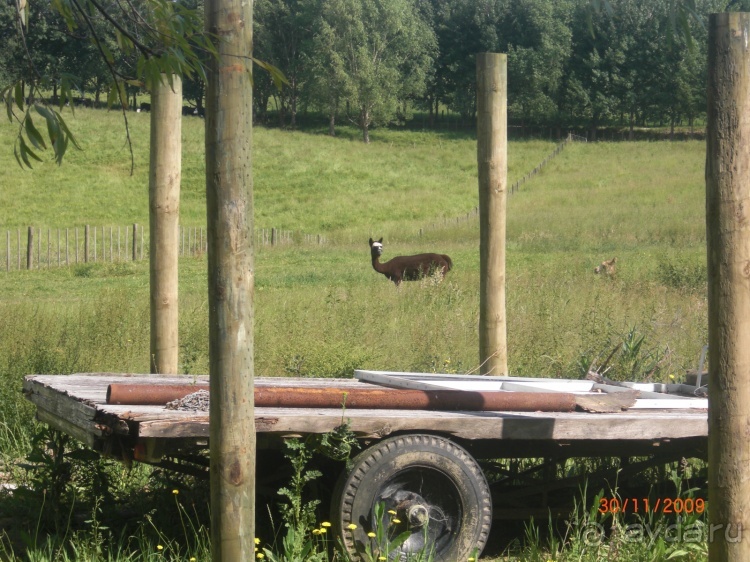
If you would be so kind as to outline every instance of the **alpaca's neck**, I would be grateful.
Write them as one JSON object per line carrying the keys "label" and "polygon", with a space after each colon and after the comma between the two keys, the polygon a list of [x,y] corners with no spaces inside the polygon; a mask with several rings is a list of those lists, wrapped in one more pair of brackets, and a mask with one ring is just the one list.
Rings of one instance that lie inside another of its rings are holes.
{"label": "alpaca's neck", "polygon": [[382,265],[379,260],[379,256],[375,255],[372,255],[372,265],[374,270],[382,274],[384,270]]}

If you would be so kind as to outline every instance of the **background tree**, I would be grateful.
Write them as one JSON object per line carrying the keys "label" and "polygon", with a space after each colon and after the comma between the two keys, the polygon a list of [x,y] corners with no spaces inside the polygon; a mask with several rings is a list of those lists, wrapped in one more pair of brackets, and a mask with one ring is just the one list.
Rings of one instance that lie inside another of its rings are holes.
{"label": "background tree", "polygon": [[285,127],[287,114],[289,118],[289,124],[292,128],[296,127],[296,120],[304,84],[305,70],[305,53],[309,52],[313,36],[313,21],[319,9],[317,0],[255,0],[254,10],[258,22],[255,26],[257,51],[257,57],[277,67],[284,75],[288,83],[285,89],[267,89],[270,95],[278,96],[279,103],[279,125]]}
{"label": "background tree", "polygon": [[[364,143],[369,143],[369,129],[374,124],[385,124],[396,116],[400,101],[406,96],[416,96],[424,91],[427,72],[434,46],[433,32],[420,17],[413,3],[408,0],[332,0],[323,4],[322,18],[333,31],[333,41],[327,44],[329,51],[322,54],[337,67],[333,71],[346,78],[351,90],[345,91],[346,101],[355,113],[353,119],[362,131]],[[413,75],[406,76],[407,71]]]}
{"label": "background tree", "polygon": [[571,23],[573,12],[573,1],[548,2],[544,0],[519,0],[506,3],[500,23],[500,51],[508,53],[508,96],[509,110],[516,118],[521,120],[522,127],[527,123],[548,123],[556,120],[557,100],[562,86],[565,66],[571,55],[572,45]]}
{"label": "background tree", "polygon": [[347,100],[353,91],[353,85],[345,71],[345,65],[336,46],[337,40],[336,31],[322,15],[316,22],[315,27],[317,31],[313,39],[311,52],[307,57],[307,93],[312,105],[320,109],[328,120],[328,132],[330,136],[335,136],[336,119],[340,112],[342,100]]}
{"label": "background tree", "polygon": [[479,52],[499,52],[498,24],[503,10],[502,0],[437,0],[435,13],[437,29],[438,49],[437,67],[435,72],[438,88],[444,88],[441,99],[452,110],[458,113],[464,118],[473,119],[476,111],[476,68],[475,55]]}
{"label": "background tree", "polygon": [[[203,30],[203,23],[197,11],[179,3],[165,0],[107,4],[99,0],[60,0],[51,5],[63,19],[69,32],[84,37],[91,42],[109,71],[108,104],[122,108],[128,138],[127,116],[128,100],[126,85],[156,83],[162,74],[190,77],[203,72],[202,60],[196,53],[216,53],[210,40]],[[49,141],[57,161],[61,162],[69,143],[75,141],[61,114],[43,100],[28,106],[24,97],[24,87],[28,86],[30,99],[41,99],[42,93],[58,85],[60,89],[59,108],[73,98],[74,86],[82,80],[63,75],[59,79],[53,65],[29,55],[36,50],[23,47],[33,46],[33,32],[19,26],[16,19],[14,23],[23,53],[27,53],[28,73],[21,79],[17,78],[1,92],[10,118],[19,124],[14,150],[19,164],[30,166],[32,160],[40,160],[37,151],[45,149],[47,145],[32,118],[32,109],[46,121]],[[136,60],[135,67],[117,65],[117,59],[122,52]],[[30,18],[28,29],[33,31],[34,21]],[[110,44],[116,44],[121,52],[113,51]],[[41,44],[37,50],[44,54]],[[46,45],[51,42],[44,39],[42,43]],[[31,14],[36,4],[31,4]]]}

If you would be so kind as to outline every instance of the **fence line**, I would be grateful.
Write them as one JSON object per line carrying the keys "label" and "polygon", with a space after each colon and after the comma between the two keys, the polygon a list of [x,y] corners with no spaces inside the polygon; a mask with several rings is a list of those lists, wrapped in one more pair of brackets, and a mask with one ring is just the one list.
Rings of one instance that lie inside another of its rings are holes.
{"label": "fence line", "polygon": [[[520,190],[520,187],[536,175],[555,157],[560,154],[567,144],[571,142],[580,140],[587,143],[587,139],[569,133],[567,137],[556,146],[554,150],[547,155],[535,168],[511,185],[507,192],[509,196]],[[450,223],[456,223],[467,222],[479,216],[479,207],[475,206],[471,211],[453,218],[445,218],[442,223],[443,226]],[[427,228],[424,227],[419,229],[418,233],[421,238]],[[442,225],[440,223],[433,223],[429,226],[434,229]]]}
{"label": "fence line", "polygon": [[[52,267],[64,267],[90,263],[120,263],[130,261],[138,261],[148,258],[148,234],[144,225],[135,224],[126,226],[86,226],[81,227],[46,229],[30,226],[26,228],[5,229],[4,255],[0,252],[0,261],[7,273],[14,270],[48,269]],[[257,245],[326,244],[326,237],[276,228],[256,229],[254,237]],[[207,250],[207,232],[205,227],[180,226],[179,241],[179,256],[203,256]],[[23,237],[22,230],[26,231]]]}

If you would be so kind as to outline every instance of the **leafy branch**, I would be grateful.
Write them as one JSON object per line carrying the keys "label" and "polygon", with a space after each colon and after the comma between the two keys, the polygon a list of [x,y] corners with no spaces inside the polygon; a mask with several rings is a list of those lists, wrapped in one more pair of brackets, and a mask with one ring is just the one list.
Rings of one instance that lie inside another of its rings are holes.
{"label": "leafy branch", "polygon": [[[132,0],[115,0],[121,11],[120,17],[99,0],[52,0],[51,6],[62,17],[70,31],[83,30],[105,63],[110,77],[107,104],[110,109],[117,104],[122,112],[133,172],[134,158],[127,116],[128,102],[126,86],[148,87],[161,81],[164,75],[172,84],[172,76],[193,77],[206,81],[205,61],[220,57],[214,37],[203,30],[203,19],[199,11],[168,0],[144,0],[140,11]],[[18,29],[34,79],[20,80],[4,88],[0,93],[5,104],[9,121],[18,121],[19,127],[14,146],[14,153],[20,166],[31,168],[33,161],[42,162],[39,152],[47,149],[48,145],[31,116],[33,110],[47,122],[47,137],[57,163],[61,164],[69,145],[81,148],[60,113],[67,104],[74,105],[73,86],[76,78],[66,74],[58,83],[44,76],[35,67],[26,44],[26,29],[20,8],[17,7]],[[95,18],[104,23],[112,34],[119,49],[126,55],[137,55],[133,74],[117,68],[114,55],[107,43],[101,27],[95,25]],[[250,66],[253,62],[269,73],[278,89],[288,81],[275,66],[248,56],[227,54],[248,61],[248,76],[252,79]],[[41,92],[53,84],[59,86],[60,92],[57,109],[44,102]],[[24,95],[26,87],[30,88],[28,101]]]}

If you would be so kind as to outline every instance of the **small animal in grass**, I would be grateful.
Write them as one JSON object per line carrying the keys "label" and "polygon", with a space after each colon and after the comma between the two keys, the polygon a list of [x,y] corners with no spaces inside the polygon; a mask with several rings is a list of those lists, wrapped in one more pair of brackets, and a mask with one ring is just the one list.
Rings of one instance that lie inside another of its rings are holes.
{"label": "small animal in grass", "polygon": [[448,255],[433,253],[427,253],[408,256],[397,256],[384,263],[380,263],[379,259],[383,251],[382,237],[377,242],[370,238],[369,243],[371,251],[372,265],[374,270],[384,275],[398,286],[403,281],[417,280],[429,275],[436,274],[443,278],[452,267],[452,260]]}
{"label": "small animal in grass", "polygon": [[603,273],[610,276],[615,274],[616,269],[615,265],[618,258],[614,257],[612,259],[603,261],[601,264],[594,269],[594,273],[597,274]]}

